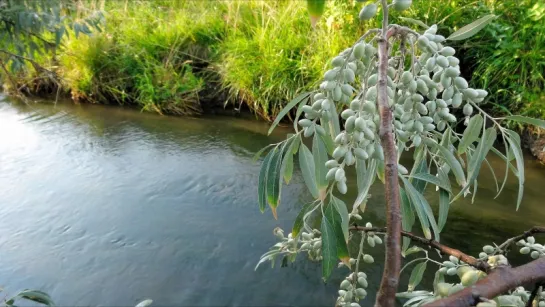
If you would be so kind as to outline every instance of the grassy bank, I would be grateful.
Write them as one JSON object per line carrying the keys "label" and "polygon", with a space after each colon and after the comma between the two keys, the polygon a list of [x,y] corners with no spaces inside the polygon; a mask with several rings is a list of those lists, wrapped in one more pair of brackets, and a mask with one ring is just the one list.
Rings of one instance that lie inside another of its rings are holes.
{"label": "grassy bank", "polygon": [[[143,110],[171,114],[200,114],[203,108],[215,104],[245,105],[259,116],[270,121],[293,95],[316,86],[327,64],[327,60],[348,46],[367,29],[379,25],[357,21],[357,16],[362,4],[354,1],[328,1],[328,6],[316,29],[311,28],[305,1],[258,1],[252,0],[204,1],[117,1],[105,1],[107,21],[103,31],[90,37],[69,37],[55,59],[44,55],[36,55],[36,61],[58,73],[64,91],[71,94],[74,99],[96,103],[113,103],[137,106]],[[495,23],[476,37],[458,46],[462,64],[470,69],[462,73],[475,85],[487,87],[493,95],[487,106],[497,114],[509,112],[522,113],[545,118],[545,102],[543,98],[545,59],[541,50],[545,49],[545,5],[529,0],[486,1],[450,0],[414,1],[413,7],[401,16],[419,19],[429,24],[439,23],[441,33],[445,35],[484,14],[493,13],[499,16]],[[40,92],[51,88],[48,79],[39,79],[29,66],[27,72],[18,75],[19,83],[28,83],[31,90]],[[405,23],[398,18],[396,22]]]}

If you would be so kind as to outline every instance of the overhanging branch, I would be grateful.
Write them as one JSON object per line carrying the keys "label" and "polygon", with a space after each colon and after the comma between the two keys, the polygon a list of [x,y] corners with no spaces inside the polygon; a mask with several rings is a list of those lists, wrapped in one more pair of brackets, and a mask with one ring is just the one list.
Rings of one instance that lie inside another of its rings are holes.
{"label": "overhanging branch", "polygon": [[[429,246],[438,250],[444,254],[453,256],[481,271],[485,272],[489,272],[491,270],[491,266],[487,262],[477,259],[458,250],[439,243],[439,242],[430,239],[430,240],[416,235],[410,232],[401,231],[401,235],[410,239],[416,242]],[[372,227],[373,228],[356,226],[351,226],[350,230],[369,232],[377,232],[384,233],[386,230],[386,228]]]}

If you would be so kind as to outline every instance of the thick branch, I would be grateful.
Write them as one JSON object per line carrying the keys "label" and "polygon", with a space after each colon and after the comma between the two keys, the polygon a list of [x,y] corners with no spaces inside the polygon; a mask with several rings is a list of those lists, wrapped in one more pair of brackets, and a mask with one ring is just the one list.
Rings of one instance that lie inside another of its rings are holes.
{"label": "thick branch", "polygon": [[527,264],[514,268],[505,266],[497,268],[485,278],[477,282],[474,286],[465,288],[446,298],[424,305],[427,307],[445,307],[468,306],[472,306],[478,303],[480,297],[491,299],[521,285],[528,284],[535,284],[545,282],[545,258],[540,258]]}
{"label": "thick branch", "polygon": [[386,221],[387,223],[387,229],[385,238],[386,246],[384,268],[383,274],[376,300],[375,306],[395,306],[395,296],[398,287],[401,264],[401,228],[400,194],[398,180],[397,153],[392,126],[393,120],[393,114],[388,102],[387,87],[388,53],[388,5],[387,0],[382,0],[383,20],[381,36],[378,41],[378,55],[379,59],[378,70],[378,83],[377,87],[378,97],[378,107],[381,120],[379,131],[380,140],[384,154],[385,174]]}
{"label": "thick branch", "polygon": [[[438,250],[444,254],[453,256],[481,271],[488,272],[492,269],[487,262],[477,259],[458,250],[439,243],[439,242],[433,240],[420,237],[410,232],[401,231],[401,235],[409,238],[414,241],[427,245],[434,248]],[[365,227],[353,226],[349,228],[352,230],[370,232],[384,232],[387,230],[384,228],[376,228],[378,227],[371,228]]]}

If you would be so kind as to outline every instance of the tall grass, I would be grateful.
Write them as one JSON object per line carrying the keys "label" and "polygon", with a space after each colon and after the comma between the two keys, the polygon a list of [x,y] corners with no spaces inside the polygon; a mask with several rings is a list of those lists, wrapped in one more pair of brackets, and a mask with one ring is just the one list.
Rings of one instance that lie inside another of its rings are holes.
{"label": "tall grass", "polygon": [[[180,114],[198,114],[202,109],[204,96],[223,100],[219,103],[245,104],[260,117],[270,120],[297,93],[314,87],[327,67],[329,59],[347,47],[369,28],[379,26],[378,21],[362,22],[356,19],[362,4],[356,1],[329,0],[325,13],[315,29],[311,28],[305,1],[211,0],[207,1],[179,0],[120,1],[108,0],[105,4],[107,23],[103,32],[90,37],[75,38],[73,34],[64,42],[65,48],[58,52],[57,62],[45,56],[37,57],[41,63],[56,70],[65,88],[77,99],[100,103],[114,103],[135,105],[147,111]],[[459,56],[464,66],[472,68],[462,73],[477,86],[484,86],[492,92],[491,107],[497,112],[525,112],[537,117],[545,117],[542,99],[544,68],[543,54],[545,31],[543,19],[544,4],[530,0],[517,1],[513,0],[438,0],[434,1],[414,1],[411,9],[401,14],[392,16],[395,23],[406,24],[399,16],[419,19],[428,24],[438,23],[440,33],[446,36],[451,32],[485,14],[494,13],[500,16],[495,23],[473,39],[458,44]]]}

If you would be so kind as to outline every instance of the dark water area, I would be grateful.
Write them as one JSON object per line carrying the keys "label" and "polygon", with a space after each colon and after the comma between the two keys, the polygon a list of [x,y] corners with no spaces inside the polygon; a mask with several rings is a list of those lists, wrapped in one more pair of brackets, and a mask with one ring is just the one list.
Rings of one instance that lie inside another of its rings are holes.
{"label": "dark water area", "polygon": [[[192,118],[164,117],[126,109],[92,105],[56,104],[12,104],[5,96],[0,103],[0,284],[9,295],[27,287],[48,292],[59,306],[129,306],[147,298],[154,299],[154,306],[333,306],[338,285],[347,269],[337,270],[327,285],[321,281],[321,264],[310,262],[302,255],[286,268],[263,266],[253,271],[260,255],[276,242],[272,229],[279,226],[288,232],[299,209],[310,197],[297,170],[292,183],[283,190],[278,222],[268,212],[260,214],[257,204],[257,182],[259,163],[252,162],[252,156],[265,145],[282,140],[290,130],[282,127],[267,137],[268,124],[252,120],[228,117]],[[519,211],[515,211],[518,183],[511,177],[502,195],[494,200],[495,184],[487,169],[483,168],[474,204],[468,198],[452,205],[447,224],[442,234],[442,242],[476,255],[485,244],[500,243],[532,226],[545,224],[544,197],[545,168],[528,156],[526,163],[525,197]],[[372,197],[363,219],[379,226],[384,225],[383,192],[380,183],[371,188]],[[370,279],[369,293],[373,293],[380,279],[382,247],[368,252],[378,261],[364,268]],[[504,164],[491,156],[489,161],[502,178]],[[431,269],[423,284],[428,286],[433,278]],[[437,195],[429,190],[429,201],[434,205]],[[361,305],[372,305],[374,298],[370,295]],[[356,195],[348,193],[347,201],[353,200]],[[406,275],[400,287],[406,288]]]}

